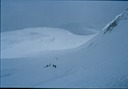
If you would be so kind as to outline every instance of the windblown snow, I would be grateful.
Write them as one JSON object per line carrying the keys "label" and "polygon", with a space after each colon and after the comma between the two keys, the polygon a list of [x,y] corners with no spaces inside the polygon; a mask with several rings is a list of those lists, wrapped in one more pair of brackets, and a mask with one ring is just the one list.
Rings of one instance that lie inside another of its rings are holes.
{"label": "windblown snow", "polygon": [[[100,32],[94,34],[86,35],[77,35],[70,32],[66,30],[57,28],[28,28],[21,30],[1,33],[2,37],[1,41],[2,43],[2,58],[1,62],[2,66],[1,71],[1,87],[36,87],[51,88],[49,87],[56,88],[97,88],[128,88],[128,73],[127,69],[128,65],[128,40],[127,42],[128,34],[127,36],[128,30],[128,19],[124,19],[124,17],[122,14],[118,16],[111,22]],[[118,21],[117,20],[119,16],[123,16]],[[118,24],[113,25],[114,20]]]}

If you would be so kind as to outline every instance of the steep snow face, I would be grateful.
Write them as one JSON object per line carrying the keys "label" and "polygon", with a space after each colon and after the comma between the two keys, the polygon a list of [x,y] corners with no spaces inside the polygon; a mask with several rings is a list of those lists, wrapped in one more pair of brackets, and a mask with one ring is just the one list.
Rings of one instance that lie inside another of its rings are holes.
{"label": "steep snow face", "polygon": [[105,34],[112,31],[114,27],[116,27],[119,23],[119,22],[123,20],[127,20],[128,18],[128,7],[126,10],[117,16],[114,18],[116,19],[114,19],[103,28],[102,31],[104,31],[104,35]]}
{"label": "steep snow face", "polygon": [[54,50],[58,50],[69,49],[77,47],[83,44],[90,39],[96,35],[94,35],[82,36],[73,34],[63,29],[55,28],[47,28],[43,27],[41,28],[28,28],[21,30],[16,31],[6,32],[1,33],[1,37],[2,37],[1,41],[2,47],[2,57],[5,58],[18,57],[22,57],[26,54],[29,54],[33,52],[44,51]]}

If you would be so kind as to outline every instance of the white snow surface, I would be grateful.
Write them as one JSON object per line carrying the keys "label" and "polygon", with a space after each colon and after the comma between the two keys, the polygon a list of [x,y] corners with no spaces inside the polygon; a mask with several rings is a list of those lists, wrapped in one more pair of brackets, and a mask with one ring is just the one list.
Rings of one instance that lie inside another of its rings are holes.
{"label": "white snow surface", "polygon": [[2,50],[2,58],[9,58],[24,57],[25,55],[40,51],[58,50],[61,50],[74,48],[79,46],[83,44],[95,36],[97,34],[83,36],[79,35],[72,34],[72,33],[65,30],[64,29],[45,27],[39,28],[40,27],[36,28],[27,28],[22,30],[6,32],[1,33],[2,39],[1,38]]}
{"label": "white snow surface", "polygon": [[[119,21],[116,26],[110,31],[108,29],[108,32],[103,34],[104,30],[94,36],[90,36],[88,40],[87,42],[86,38],[88,38],[88,37],[84,36],[77,36],[70,33],[62,30],[60,31],[56,29],[58,31],[49,31],[48,34],[51,32],[53,38],[53,33],[57,33],[61,34],[61,35],[55,36],[54,37],[58,37],[54,40],[61,38],[66,37],[73,37],[70,41],[74,38],[75,38],[78,43],[79,46],[69,47],[66,46],[67,49],[63,49],[55,47],[55,49],[60,49],[58,50],[51,50],[48,52],[43,51],[45,50],[36,51],[28,56],[23,58],[19,56],[16,58],[2,58],[1,61],[2,68],[1,69],[1,86],[4,87],[35,87],[40,88],[38,87],[45,88],[128,88],[128,70],[127,72],[128,64],[128,40],[127,42],[128,34],[128,19],[127,19]],[[30,42],[35,43],[37,42],[41,43],[41,42],[36,39],[40,37],[36,37],[34,31],[33,35],[29,35],[27,41],[29,42],[25,42],[26,39],[27,38],[23,36],[22,41],[21,38],[20,41],[21,42],[13,41],[17,43],[17,45],[21,45],[23,40],[25,44]],[[29,47],[19,46],[20,47],[25,49],[29,49]],[[24,31],[29,31],[24,29],[23,34],[29,34],[28,33]],[[43,39],[46,36],[47,38],[47,36],[48,35],[43,35]],[[30,48],[35,46],[30,46],[33,44],[29,44]],[[49,36],[47,40],[43,40],[45,41],[49,41]],[[17,46],[9,45],[11,47],[15,47]],[[85,41],[86,42],[81,43],[82,40],[83,42],[85,38]],[[6,48],[7,45],[1,47]],[[11,34],[12,36],[12,33],[5,33],[7,34]],[[66,42],[69,38],[67,39],[65,38]],[[21,35],[22,32],[18,33]],[[66,34],[62,34],[60,32],[64,33]],[[33,38],[36,38],[34,41]],[[16,53],[16,50],[13,51]],[[10,55],[8,54],[8,56],[12,56]],[[66,36],[61,36],[64,35]],[[62,43],[65,44],[67,43]],[[37,46],[36,44],[35,47]]]}

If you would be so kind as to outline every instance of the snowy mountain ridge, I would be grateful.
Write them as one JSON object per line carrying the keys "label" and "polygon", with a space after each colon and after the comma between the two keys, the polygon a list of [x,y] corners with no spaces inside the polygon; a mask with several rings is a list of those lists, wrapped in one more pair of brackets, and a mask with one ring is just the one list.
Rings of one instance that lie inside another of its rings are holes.
{"label": "snowy mountain ridge", "polygon": [[114,27],[118,25],[118,24],[121,20],[125,20],[128,19],[128,7],[125,11],[115,17],[115,19],[114,19],[103,28],[102,31],[104,31],[104,35],[105,34],[112,31]]}

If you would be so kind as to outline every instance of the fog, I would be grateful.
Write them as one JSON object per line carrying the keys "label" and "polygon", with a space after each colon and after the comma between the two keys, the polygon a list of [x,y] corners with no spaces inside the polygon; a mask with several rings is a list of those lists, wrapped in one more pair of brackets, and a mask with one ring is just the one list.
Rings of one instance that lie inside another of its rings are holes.
{"label": "fog", "polygon": [[30,27],[60,27],[63,25],[71,23],[81,23],[88,24],[94,28],[99,30],[104,27],[107,23],[111,21],[114,17],[127,8],[128,4],[128,2],[118,1],[51,1],[33,0],[2,0],[1,3],[1,31],[8,31],[17,30]]}

